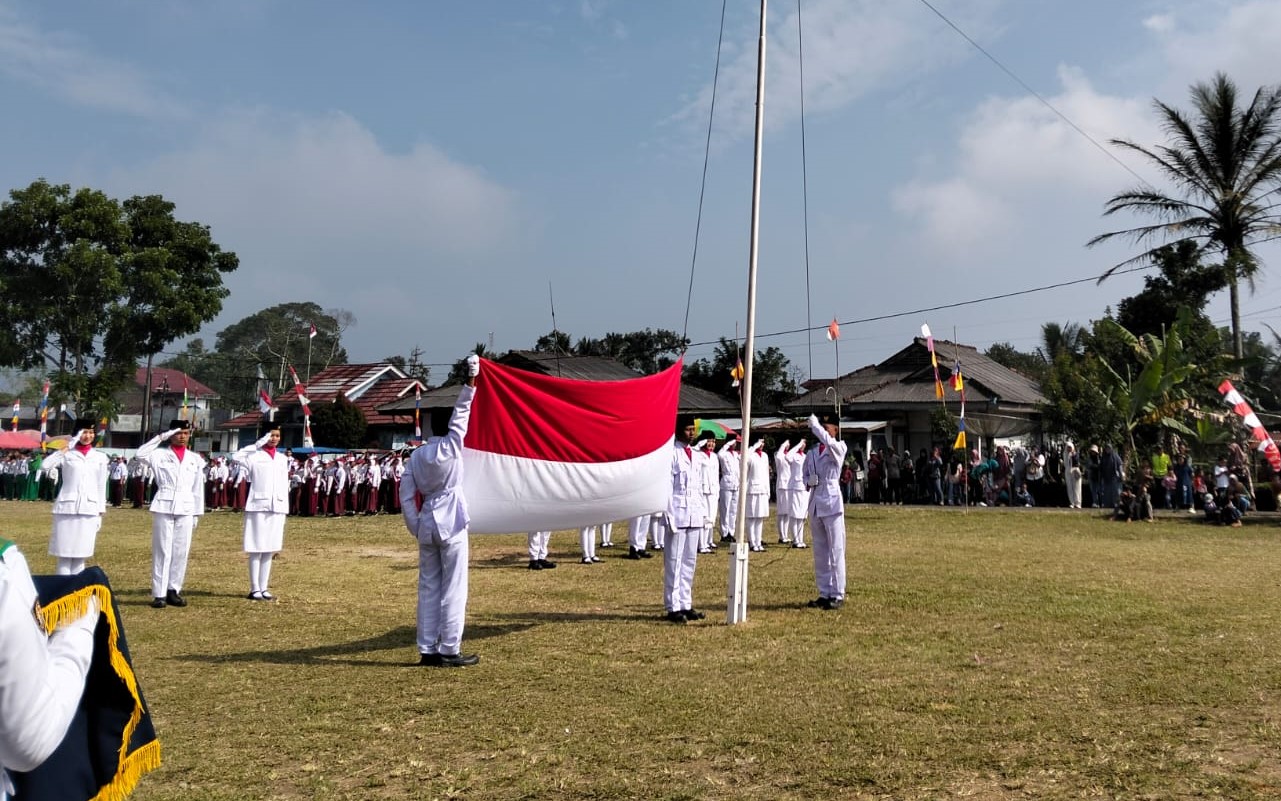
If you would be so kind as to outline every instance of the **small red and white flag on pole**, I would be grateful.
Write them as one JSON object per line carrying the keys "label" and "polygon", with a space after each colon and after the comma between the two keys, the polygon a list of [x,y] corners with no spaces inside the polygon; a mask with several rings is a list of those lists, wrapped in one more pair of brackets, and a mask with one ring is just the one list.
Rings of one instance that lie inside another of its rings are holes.
{"label": "small red and white flag on pole", "polygon": [[309,339],[313,338],[317,335],[317,331],[316,327],[313,322],[310,326],[309,335]]}
{"label": "small red and white flag on pole", "polygon": [[265,390],[259,388],[259,409],[262,414],[268,414],[273,408],[272,400]]}
{"label": "small red and white flag on pole", "polygon": [[826,330],[826,338],[830,341],[835,341],[839,339],[840,331],[840,327],[836,319],[834,317]]}
{"label": "small red and white flag on pole", "polygon": [[310,417],[309,400],[306,395],[306,389],[298,377],[294,368],[290,365],[288,368],[295,387],[296,394],[304,415]]}

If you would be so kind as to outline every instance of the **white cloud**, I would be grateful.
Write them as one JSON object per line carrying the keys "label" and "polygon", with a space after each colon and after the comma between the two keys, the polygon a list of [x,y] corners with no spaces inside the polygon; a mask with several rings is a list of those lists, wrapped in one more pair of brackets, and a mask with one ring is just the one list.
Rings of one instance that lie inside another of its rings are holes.
{"label": "white cloud", "polygon": [[[1227,73],[1244,92],[1252,93],[1259,86],[1277,84],[1281,77],[1277,68],[1277,36],[1281,28],[1281,0],[1248,0],[1244,2],[1206,2],[1199,0],[1175,14],[1169,15],[1166,24],[1146,27],[1155,34],[1168,63],[1167,82],[1160,95],[1165,102],[1181,102],[1186,96],[1186,89],[1193,83],[1208,81],[1217,70]],[[1165,96],[1170,92],[1179,93],[1178,97]]]}
{"label": "white cloud", "polygon": [[[1140,183],[1107,155],[1116,153],[1107,140],[1120,137],[1148,143],[1159,134],[1143,100],[1108,96],[1096,92],[1079,70],[1060,67],[1061,92],[1046,99],[1094,140],[1085,138],[1035,97],[991,98],[975,109],[960,134],[953,174],[932,181],[916,179],[894,192],[895,207],[901,212],[920,221],[920,227],[936,247],[944,250],[989,239],[1015,227],[1031,206],[1059,207],[1068,201],[1098,203],[1122,187]],[[1142,176],[1145,164],[1129,163]]]}
{"label": "white cloud", "polygon": [[209,224],[216,242],[240,255],[241,268],[225,281],[233,293],[215,330],[243,316],[279,302],[302,300],[357,311],[358,325],[350,336],[355,347],[352,358],[377,358],[378,341],[393,349],[408,339],[405,313],[428,300],[462,310],[464,296],[479,298],[501,283],[502,271],[517,260],[531,228],[516,194],[474,167],[457,162],[429,143],[421,143],[404,153],[388,153],[369,130],[347,115],[336,112],[319,118],[252,110],[230,113],[210,121],[193,145],[109,177],[110,191],[118,196],[159,192],[177,204],[177,217]]}
{"label": "white cloud", "polygon": [[[868,93],[900,85],[959,60],[973,51],[969,45],[927,8],[918,4],[887,3],[882,0],[816,0],[805,4],[801,17],[804,37],[798,44],[797,13],[794,9],[770,18],[767,45],[766,105],[768,126],[777,128],[794,122],[801,112],[801,55],[804,62],[804,104],[807,115],[843,108]],[[759,22],[747,21],[739,31],[728,33],[717,97],[717,129],[733,139],[750,135],[755,108]],[[977,0],[963,4],[938,3],[942,11],[971,35],[981,39],[995,35],[994,13],[1001,0]],[[707,85],[673,115],[673,120],[703,126],[713,87]]]}
{"label": "white cloud", "polygon": [[95,55],[78,37],[60,32],[43,31],[18,19],[13,12],[0,7],[0,72],[16,80],[51,93],[73,104],[151,119],[182,118],[189,114],[183,104],[157,87],[142,73],[130,66]]}

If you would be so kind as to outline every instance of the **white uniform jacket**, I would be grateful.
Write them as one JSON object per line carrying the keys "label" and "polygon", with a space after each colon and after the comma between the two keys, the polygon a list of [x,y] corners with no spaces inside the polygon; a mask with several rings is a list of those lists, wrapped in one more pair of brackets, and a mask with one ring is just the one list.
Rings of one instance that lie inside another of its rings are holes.
{"label": "white uniform jacket", "polygon": [[2,770],[30,771],[40,765],[60,744],[77,709],[92,656],[94,627],[98,615],[90,614],[47,637],[37,619],[36,591],[25,559],[16,548],[0,541],[0,708],[5,712],[0,718],[0,797],[4,796],[7,779]]}
{"label": "white uniform jacket", "polygon": [[739,489],[740,475],[740,456],[733,441],[729,441],[720,447],[717,458],[719,462],[720,474],[720,489],[735,491]]}
{"label": "white uniform jacket", "polygon": [[136,458],[146,461],[152,469],[158,486],[150,507],[150,512],[174,515],[203,515],[205,510],[204,475],[205,459],[188,447],[181,462],[172,449],[159,447],[162,440],[162,436],[156,436],[140,447]]}
{"label": "white uniform jacket", "polygon": [[250,486],[244,512],[268,512],[287,514],[289,510],[289,457],[278,447],[271,456],[262,446],[268,441],[264,438],[235,452],[231,458],[247,467]]}
{"label": "white uniform jacket", "polygon": [[843,514],[844,504],[839,485],[840,476],[848,448],[845,442],[831,436],[814,415],[809,418],[810,429],[821,443],[808,453],[804,470],[814,484],[810,497],[808,509],[809,514],[820,518]]}
{"label": "white uniform jacket", "polygon": [[73,445],[44,458],[43,469],[59,468],[63,479],[62,486],[51,510],[53,514],[82,515],[103,514],[106,509],[106,490],[109,468],[108,456],[95,449],[91,449],[85,454],[80,453]]}
{"label": "white uniform jacket", "polygon": [[700,457],[693,452],[692,448],[678,441],[674,443],[671,465],[671,494],[666,512],[668,525],[674,529],[702,528],[708,515],[706,497],[703,492],[699,462]]}
{"label": "white uniform jacket", "polygon": [[[467,530],[470,520],[465,497],[460,491],[463,477],[462,454],[475,388],[464,384],[456,402],[448,433],[444,436],[433,436],[412,453],[400,487],[400,497],[402,513],[407,529],[422,542],[434,531],[444,540]],[[414,497],[421,496],[421,509]]]}

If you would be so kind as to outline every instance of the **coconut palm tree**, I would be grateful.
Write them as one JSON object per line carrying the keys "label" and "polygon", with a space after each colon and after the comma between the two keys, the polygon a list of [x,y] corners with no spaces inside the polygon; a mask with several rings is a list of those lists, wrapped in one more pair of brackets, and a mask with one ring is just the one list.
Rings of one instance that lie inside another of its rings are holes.
{"label": "coconut palm tree", "polygon": [[1250,282],[1261,265],[1250,247],[1281,236],[1281,219],[1276,212],[1281,173],[1281,95],[1276,87],[1260,87],[1246,107],[1240,108],[1237,86],[1226,76],[1218,72],[1210,83],[1192,85],[1190,93],[1195,112],[1192,116],[1159,101],[1153,101],[1168,137],[1167,144],[1150,149],[1127,140],[1111,140],[1114,145],[1138,153],[1157,166],[1174,188],[1170,194],[1146,186],[1117,194],[1106,203],[1105,216],[1128,210],[1158,219],[1154,224],[1102,234],[1090,241],[1089,246],[1122,236],[1141,244],[1157,240],[1158,245],[1106,272],[1100,282],[1122,266],[1152,258],[1161,245],[1190,241],[1222,254],[1224,273],[1230,292],[1234,355],[1239,359],[1243,354],[1239,307],[1239,280]]}

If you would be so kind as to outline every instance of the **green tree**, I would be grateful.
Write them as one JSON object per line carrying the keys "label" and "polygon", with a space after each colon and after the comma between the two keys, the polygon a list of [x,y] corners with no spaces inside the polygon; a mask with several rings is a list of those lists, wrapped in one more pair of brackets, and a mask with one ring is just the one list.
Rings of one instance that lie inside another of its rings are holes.
{"label": "green tree", "polygon": [[[231,409],[251,408],[255,405],[261,375],[266,377],[272,396],[293,386],[287,367],[293,365],[303,381],[330,364],[341,364],[347,362],[347,354],[341,343],[342,333],[356,321],[351,312],[340,309],[324,310],[314,302],[290,302],[263,309],[242,319],[217,333],[213,351],[208,351],[201,342],[196,349],[194,341],[179,355],[166,361],[161,365],[182,369],[194,378],[218,390],[224,404]],[[314,338],[309,337],[312,324],[318,332]]]}
{"label": "green tree", "polygon": [[1045,364],[1051,364],[1060,354],[1079,355],[1084,350],[1085,332],[1079,324],[1070,322],[1065,324],[1048,322],[1042,325],[1042,345],[1037,354]]}
{"label": "green tree", "polygon": [[672,331],[663,329],[653,330],[648,328],[624,334],[610,332],[600,339],[583,338],[574,346],[573,354],[583,356],[596,356],[615,360],[643,374],[653,374],[672,366],[688,346],[688,340]]}
{"label": "green tree", "polygon": [[173,219],[174,206],[159,196],[137,196],[120,203],[99,191],[83,188],[73,192],[69,185],[51,185],[40,179],[24,189],[10,191],[10,200],[0,207],[0,364],[49,370],[52,376],[51,402],[74,401],[81,416],[114,412],[114,394],[131,379],[139,358],[152,355],[177,338],[192,333],[219,312],[226,293],[221,276],[239,265],[235,254],[221,251],[205,226]]}
{"label": "green tree", "polygon": [[[469,374],[465,356],[454,362],[450,372],[445,381],[445,385],[461,384],[466,382]],[[468,355],[475,354],[487,360],[493,360],[497,358],[495,354],[488,351],[486,343],[477,343]]]}
{"label": "green tree", "polygon": [[535,344],[533,350],[539,352],[570,354],[571,350],[571,339],[569,335],[564,332],[554,330],[540,337]]}
{"label": "green tree", "polygon": [[1008,342],[998,342],[990,346],[983,354],[990,359],[1035,381],[1040,382],[1045,376],[1048,366],[1046,360],[1040,352],[1026,353],[1017,350]]}
{"label": "green tree", "polygon": [[362,411],[340,393],[333,402],[318,405],[312,409],[311,422],[314,440],[319,445],[342,448],[359,448],[367,443],[368,423]]}
{"label": "green tree", "polygon": [[[752,365],[752,394],[754,414],[776,410],[783,402],[797,395],[797,384],[787,357],[777,347],[770,347],[762,351],[758,350]],[[701,359],[685,365],[682,378],[686,382],[724,397],[735,398],[739,396],[739,389],[734,387],[731,372],[738,360],[739,348],[736,342],[722,337],[716,346],[711,360]]]}
{"label": "green tree", "polygon": [[[1165,242],[1192,242],[1223,255],[1222,271],[1230,292],[1234,356],[1243,357],[1239,304],[1239,281],[1250,281],[1261,265],[1251,249],[1256,244],[1276,237],[1281,224],[1275,197],[1281,182],[1281,133],[1278,122],[1281,97],[1274,87],[1259,88],[1247,106],[1241,108],[1236,85],[1225,74],[1217,73],[1209,84],[1195,83],[1190,90],[1194,116],[1157,101],[1153,102],[1168,139],[1166,144],[1151,149],[1127,140],[1113,140],[1113,144],[1148,159],[1175,186],[1170,194],[1147,186],[1116,194],[1106,204],[1105,215],[1128,211],[1158,219],[1158,223],[1103,234],[1090,241],[1090,246],[1121,236],[1142,244],[1157,240]],[[1151,257],[1158,248],[1153,248],[1109,270],[1100,281],[1121,266]]]}
{"label": "green tree", "polygon": [[1123,421],[1102,386],[1106,386],[1106,374],[1100,359],[1092,354],[1075,355],[1060,351],[1040,386],[1046,402],[1040,406],[1043,427],[1048,434],[1073,440],[1079,443],[1120,442],[1124,432]]}

